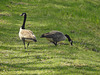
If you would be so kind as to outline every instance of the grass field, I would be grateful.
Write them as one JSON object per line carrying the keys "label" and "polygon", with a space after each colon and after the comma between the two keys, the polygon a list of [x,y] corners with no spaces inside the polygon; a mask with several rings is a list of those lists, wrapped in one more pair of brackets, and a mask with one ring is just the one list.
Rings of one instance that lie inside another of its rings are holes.
{"label": "grass field", "polygon": [[[100,0],[0,0],[0,75],[50,75],[100,75]],[[19,38],[18,33],[19,33],[19,29],[23,22],[23,16],[19,16],[24,12],[28,13],[27,14],[26,29],[29,29],[33,31],[37,38],[38,42],[36,43],[31,43],[28,49],[24,49],[23,43],[22,42]],[[65,45],[60,45],[60,43],[57,47],[50,43],[44,38],[42,39],[40,38],[41,34],[51,31],[52,30],[57,30],[63,32],[64,34],[68,33],[74,42],[72,47],[68,41],[68,39],[62,42],[67,44]]]}

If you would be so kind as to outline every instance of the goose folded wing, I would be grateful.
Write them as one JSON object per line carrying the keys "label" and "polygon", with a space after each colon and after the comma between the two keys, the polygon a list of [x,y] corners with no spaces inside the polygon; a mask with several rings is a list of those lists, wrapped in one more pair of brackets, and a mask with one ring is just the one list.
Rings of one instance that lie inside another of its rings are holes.
{"label": "goose folded wing", "polygon": [[28,39],[36,39],[36,38],[32,31],[28,30],[25,30],[21,32],[23,38]]}
{"label": "goose folded wing", "polygon": [[43,35],[47,38],[54,38],[55,35],[50,33],[47,33]]}

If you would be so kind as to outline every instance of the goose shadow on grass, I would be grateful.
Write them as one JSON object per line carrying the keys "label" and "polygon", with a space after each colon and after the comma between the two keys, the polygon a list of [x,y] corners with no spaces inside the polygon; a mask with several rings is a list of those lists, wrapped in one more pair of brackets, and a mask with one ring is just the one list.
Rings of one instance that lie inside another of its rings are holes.
{"label": "goose shadow on grass", "polygon": [[20,46],[16,47],[12,46],[14,45],[9,46],[11,45],[8,46],[4,45],[6,46],[2,45],[1,44],[0,49],[4,51],[5,50],[11,50],[16,51],[29,52],[33,52],[47,49],[52,50],[59,47],[60,45],[58,43],[58,46],[54,46],[54,44],[53,44],[49,43],[51,44],[46,45],[48,44],[34,46],[32,48],[32,44],[29,48],[28,46],[28,49],[24,49],[24,47],[22,46],[18,47]]}
{"label": "goose shadow on grass", "polygon": [[48,44],[47,44],[35,46],[32,47],[32,46],[24,51],[27,52],[34,52],[34,50],[38,50],[36,51],[40,50],[44,50],[48,49],[51,50],[56,49],[64,45],[70,45],[66,43],[64,44],[58,44],[56,47],[54,44],[50,43]]}

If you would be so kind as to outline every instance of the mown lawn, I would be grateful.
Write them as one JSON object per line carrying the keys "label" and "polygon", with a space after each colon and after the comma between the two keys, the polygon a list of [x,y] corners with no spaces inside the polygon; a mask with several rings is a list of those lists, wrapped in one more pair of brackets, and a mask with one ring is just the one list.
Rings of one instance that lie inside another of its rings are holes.
{"label": "mown lawn", "polygon": [[[12,75],[99,75],[100,73],[100,0],[0,0],[0,75],[7,75],[5,74]],[[26,29],[29,29],[33,31],[37,38],[38,42],[34,43],[35,42],[31,43],[28,49],[24,49],[23,42],[19,39],[18,35],[19,29],[23,22],[23,16],[19,16],[24,12],[28,13],[27,14]],[[68,40],[63,41],[62,43],[66,43],[66,45],[59,44],[57,47],[50,43],[44,38],[42,39],[40,38],[41,34],[51,31],[52,30],[57,30],[63,32],[64,34],[68,33],[74,42],[72,47],[68,41]]]}

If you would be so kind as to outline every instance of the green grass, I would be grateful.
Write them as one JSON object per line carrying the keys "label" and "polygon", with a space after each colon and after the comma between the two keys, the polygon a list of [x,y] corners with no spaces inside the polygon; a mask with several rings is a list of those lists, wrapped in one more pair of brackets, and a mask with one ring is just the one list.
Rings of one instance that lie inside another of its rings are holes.
{"label": "green grass", "polygon": [[[5,74],[11,75],[15,74],[16,75],[67,75],[99,75],[100,73],[100,0],[0,0],[0,74],[3,75],[7,75]],[[59,45],[56,47],[45,39],[40,38],[41,34],[51,31],[52,30],[57,30],[63,32],[64,34],[68,33],[74,42],[73,46],[71,46],[67,40],[63,42],[68,44],[66,45]],[[28,13],[27,14],[26,29],[29,29],[33,31],[37,38],[38,42],[36,43],[31,43],[28,49],[24,49],[22,41],[19,39],[18,35],[19,29],[23,22],[23,17],[19,16],[24,12]]]}

